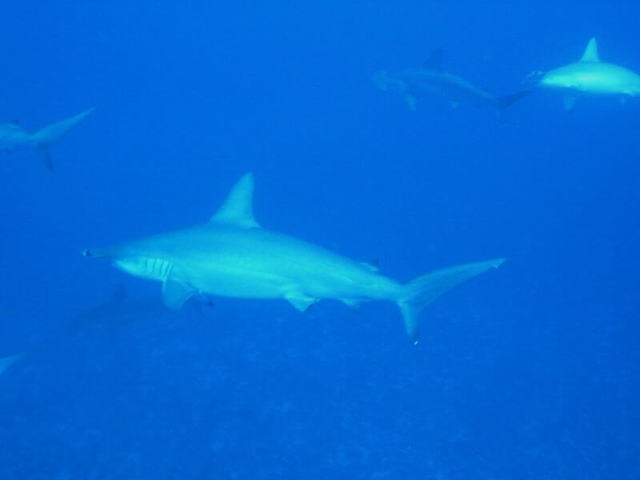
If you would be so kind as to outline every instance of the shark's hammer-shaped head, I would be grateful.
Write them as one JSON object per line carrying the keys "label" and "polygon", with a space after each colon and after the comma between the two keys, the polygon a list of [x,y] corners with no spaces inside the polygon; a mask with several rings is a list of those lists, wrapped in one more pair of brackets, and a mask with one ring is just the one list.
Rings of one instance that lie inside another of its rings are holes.
{"label": "shark's hammer-shaped head", "polygon": [[104,259],[109,261],[122,270],[134,276],[157,281],[164,281],[170,273],[172,268],[172,262],[160,255],[140,241],[136,241],[115,247],[105,248],[88,249],[83,252],[83,256],[94,258]]}

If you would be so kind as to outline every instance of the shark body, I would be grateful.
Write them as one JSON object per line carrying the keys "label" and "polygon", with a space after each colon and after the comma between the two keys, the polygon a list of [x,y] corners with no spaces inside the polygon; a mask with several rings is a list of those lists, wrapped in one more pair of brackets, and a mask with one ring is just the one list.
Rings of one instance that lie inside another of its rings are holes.
{"label": "shark body", "polygon": [[403,315],[406,328],[412,340],[417,344],[418,334],[418,314],[423,307],[457,284],[501,264],[503,260],[499,259],[462,265],[426,274],[406,284],[402,284],[381,274],[371,265],[353,260],[294,237],[263,229],[254,219],[252,203],[254,181],[252,174],[245,174],[235,186],[217,213],[205,224],[173,232],[150,237],[108,248],[85,250],[85,256],[109,259],[117,267],[135,276],[162,282],[163,300],[168,307],[178,309],[191,297],[197,294],[239,298],[265,299],[284,298],[300,312],[321,299],[337,299],[350,306],[373,300],[389,300],[397,303]]}
{"label": "shark body", "polygon": [[446,99],[455,107],[462,103],[478,105],[486,105],[501,111],[525,96],[528,92],[522,92],[506,96],[496,96],[487,91],[456,75],[442,70],[442,50],[436,50],[421,68],[412,68],[393,73],[382,71],[375,73],[373,77],[374,84],[381,90],[397,93],[403,96],[407,105],[411,110],[415,110],[419,100],[431,97],[440,97]]}
{"label": "shark body", "polygon": [[591,38],[580,60],[576,62],[551,70],[541,75],[538,86],[542,88],[560,90],[565,93],[565,106],[569,111],[574,107],[577,96],[584,95],[601,95],[616,96],[624,100],[628,98],[640,96],[640,75],[624,67],[614,64],[600,61],[596,39]]}
{"label": "shark body", "polygon": [[14,122],[4,123],[0,123],[0,152],[11,152],[20,149],[29,148],[36,149],[40,154],[46,167],[53,171],[53,163],[50,153],[50,147],[70,130],[87,117],[94,109],[92,108],[73,116],[47,126],[33,133],[26,132],[19,124]]}

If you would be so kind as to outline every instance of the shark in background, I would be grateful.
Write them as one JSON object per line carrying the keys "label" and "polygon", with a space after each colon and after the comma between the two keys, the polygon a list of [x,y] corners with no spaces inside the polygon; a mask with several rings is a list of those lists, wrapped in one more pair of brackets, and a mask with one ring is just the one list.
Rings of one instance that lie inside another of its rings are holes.
{"label": "shark in background", "polygon": [[53,162],[50,153],[50,147],[93,112],[94,107],[78,114],[55,123],[50,124],[33,133],[26,132],[17,122],[0,123],[0,152],[12,152],[19,149],[31,148],[36,150],[41,156],[45,166],[50,170],[53,170]]}
{"label": "shark in background", "polygon": [[[159,298],[148,297],[135,298],[128,295],[122,282],[111,297],[103,303],[94,307],[84,310],[71,317],[67,323],[67,333],[72,336],[89,328],[96,327],[106,331],[110,339],[114,341],[117,331],[133,324],[144,318],[160,317],[171,312]],[[210,298],[200,297],[196,305],[198,309],[203,306],[213,306]]]}
{"label": "shark in background", "polygon": [[564,105],[567,110],[573,110],[578,96],[591,95],[602,95],[618,97],[623,102],[632,97],[640,96],[640,75],[624,67],[611,63],[601,61],[598,51],[596,38],[591,38],[580,60],[574,63],[559,67],[546,72],[534,72],[530,75],[530,79],[535,79],[539,88],[558,90],[564,93]]}
{"label": "shark in background", "polygon": [[527,95],[528,90],[505,96],[495,96],[487,91],[452,73],[446,72],[443,68],[443,50],[438,48],[420,68],[412,68],[393,73],[382,71],[376,72],[373,76],[373,82],[381,90],[401,94],[410,110],[416,110],[418,101],[432,97],[439,97],[449,101],[452,106],[456,107],[461,104],[486,105],[501,112]]}
{"label": "shark in background", "polygon": [[144,316],[157,316],[165,314],[168,310],[159,299],[149,298],[129,298],[123,284],[120,284],[114,294],[104,303],[82,311],[70,318],[67,324],[67,333],[73,335],[94,326],[105,330],[112,340],[115,336],[116,330],[125,327],[134,323]]}
{"label": "shark in background", "polygon": [[17,355],[7,356],[9,357],[0,358],[0,375],[1,375],[9,368],[15,363],[21,359],[24,355],[25,354],[15,354]]}
{"label": "shark in background", "polygon": [[461,265],[428,273],[404,284],[383,275],[372,265],[347,258],[323,248],[296,238],[262,228],[253,216],[254,179],[250,172],[238,181],[220,208],[207,223],[190,228],[153,236],[111,247],[84,250],[84,256],[106,259],[119,268],[135,276],[161,282],[164,302],[169,308],[178,309],[193,295],[208,295],[252,299],[285,299],[300,312],[322,299],[336,299],[351,307],[367,301],[384,300],[395,302],[401,311],[407,332],[414,343],[418,343],[418,315],[424,307],[461,282],[501,265],[503,258]]}

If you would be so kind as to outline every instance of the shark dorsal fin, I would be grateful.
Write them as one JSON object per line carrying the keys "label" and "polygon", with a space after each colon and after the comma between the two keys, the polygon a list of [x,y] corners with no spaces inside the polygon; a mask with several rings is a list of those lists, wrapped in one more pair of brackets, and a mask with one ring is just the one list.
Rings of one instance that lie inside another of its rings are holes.
{"label": "shark dorsal fin", "polygon": [[214,215],[211,219],[212,222],[228,224],[238,227],[251,228],[260,227],[254,218],[253,213],[252,198],[253,200],[254,181],[252,173],[246,173],[234,186],[221,207]]}
{"label": "shark dorsal fin", "polygon": [[442,48],[438,48],[432,52],[430,56],[423,62],[423,68],[431,70],[442,71],[443,59],[444,52]]}
{"label": "shark dorsal fin", "polygon": [[580,61],[583,62],[600,62],[598,51],[597,42],[595,38],[591,38],[588,44]]}

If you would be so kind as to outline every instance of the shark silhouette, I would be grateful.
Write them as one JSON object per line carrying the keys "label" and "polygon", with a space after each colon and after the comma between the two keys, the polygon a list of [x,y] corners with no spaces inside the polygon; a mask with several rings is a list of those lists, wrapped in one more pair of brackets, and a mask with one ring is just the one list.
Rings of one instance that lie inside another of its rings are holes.
{"label": "shark silhouette", "polygon": [[418,313],[427,305],[456,285],[466,280],[501,264],[504,259],[498,259],[462,265],[431,272],[404,285],[383,275],[372,265],[350,259],[294,237],[263,229],[254,218],[252,203],[254,184],[253,175],[249,173],[240,179],[216,214],[205,224],[169,233],[157,235],[112,247],[84,250],[84,256],[107,259],[119,268],[135,276],[162,282],[162,291],[165,304],[171,308],[178,309],[193,295],[201,294],[253,299],[284,298],[300,312],[321,299],[337,299],[350,306],[373,300],[386,300],[396,302],[403,316],[407,332],[414,343],[418,342]]}
{"label": "shark silhouette", "polygon": [[53,170],[53,162],[50,153],[50,147],[57,141],[88,116],[94,109],[92,108],[79,114],[49,125],[33,133],[26,132],[18,123],[14,122],[4,123],[0,124],[0,152],[11,152],[19,149],[28,148],[35,148],[40,154],[45,165],[49,170]]}
{"label": "shark silhouette", "polygon": [[496,109],[502,111],[528,94],[528,90],[505,96],[495,96],[487,91],[452,73],[447,72],[442,68],[443,58],[443,50],[438,48],[420,68],[412,68],[393,73],[382,71],[376,72],[373,76],[373,82],[380,90],[398,93],[403,96],[408,107],[412,110],[416,110],[418,100],[430,97],[440,97],[446,99],[455,107],[462,103],[466,103],[478,105],[487,105]]}
{"label": "shark silhouette", "polygon": [[[133,298],[127,294],[124,284],[120,284],[112,296],[105,302],[94,307],[82,311],[70,318],[67,324],[67,334],[74,335],[81,331],[94,326],[106,331],[110,339],[114,340],[117,330],[135,323],[141,318],[157,317],[171,312],[159,298]],[[208,306],[212,305],[211,299],[199,296],[197,307]]]}
{"label": "shark silhouette", "polygon": [[113,338],[117,329],[127,326],[133,323],[142,316],[151,315],[161,315],[168,311],[159,299],[147,298],[142,298],[134,299],[129,297],[126,292],[124,285],[120,284],[115,292],[106,302],[91,308],[82,311],[70,318],[67,324],[67,330],[69,334],[74,334],[92,326],[97,326],[106,330],[111,338]]}
{"label": "shark silhouette", "polygon": [[603,95],[616,96],[624,102],[627,98],[640,96],[640,75],[624,67],[610,63],[602,62],[599,55],[596,38],[591,38],[580,60],[576,62],[551,70],[545,73],[535,72],[531,75],[540,77],[537,86],[541,88],[560,90],[564,92],[564,105],[567,110],[573,110],[577,97],[581,95]]}

